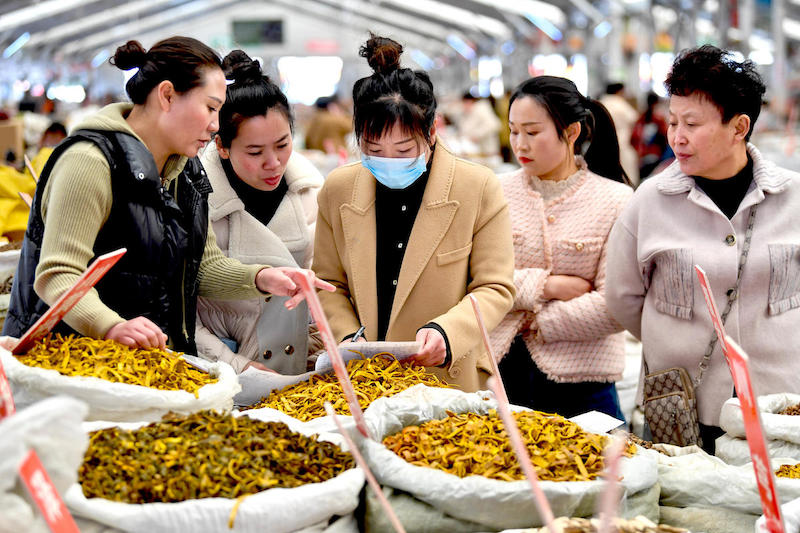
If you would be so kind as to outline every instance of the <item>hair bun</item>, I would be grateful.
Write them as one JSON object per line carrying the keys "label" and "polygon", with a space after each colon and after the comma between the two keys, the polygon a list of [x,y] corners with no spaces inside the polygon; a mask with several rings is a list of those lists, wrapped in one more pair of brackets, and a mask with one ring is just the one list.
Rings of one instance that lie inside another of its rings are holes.
{"label": "hair bun", "polygon": [[147,59],[147,52],[139,42],[134,40],[130,40],[125,44],[117,48],[114,56],[108,61],[122,70],[129,70],[133,68],[137,68],[143,66]]}
{"label": "hair bun", "polygon": [[404,48],[399,43],[391,39],[383,37],[370,33],[370,39],[359,49],[359,55],[367,59],[368,63],[375,73],[386,75],[396,70],[400,67],[400,56]]}
{"label": "hair bun", "polygon": [[223,69],[227,79],[233,80],[236,83],[250,82],[257,81],[265,77],[261,69],[259,62],[250,58],[243,50],[233,50],[223,59]]}

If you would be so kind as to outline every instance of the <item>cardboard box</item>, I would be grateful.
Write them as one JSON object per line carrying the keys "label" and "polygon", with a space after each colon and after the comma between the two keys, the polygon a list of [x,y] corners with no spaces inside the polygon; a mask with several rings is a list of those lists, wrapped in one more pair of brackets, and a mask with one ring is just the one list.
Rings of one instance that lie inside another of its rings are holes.
{"label": "cardboard box", "polygon": [[6,155],[9,150],[13,151],[16,157],[16,166],[22,162],[24,146],[23,141],[23,122],[19,119],[10,119],[8,120],[0,121],[0,163],[5,163],[6,159]]}

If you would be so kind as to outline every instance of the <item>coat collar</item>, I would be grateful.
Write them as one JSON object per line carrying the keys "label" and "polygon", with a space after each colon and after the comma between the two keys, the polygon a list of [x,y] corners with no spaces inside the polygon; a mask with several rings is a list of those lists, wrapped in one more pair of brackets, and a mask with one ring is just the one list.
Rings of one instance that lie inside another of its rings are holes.
{"label": "coat collar", "polygon": [[[791,180],[789,175],[770,161],[766,160],[753,144],[747,143],[747,152],[753,160],[753,168],[754,180],[758,188],[765,193],[776,194],[783,192]],[[679,163],[675,161],[657,177],[658,182],[656,186],[658,191],[666,195],[675,195],[691,191],[695,186],[695,180],[681,171]]]}

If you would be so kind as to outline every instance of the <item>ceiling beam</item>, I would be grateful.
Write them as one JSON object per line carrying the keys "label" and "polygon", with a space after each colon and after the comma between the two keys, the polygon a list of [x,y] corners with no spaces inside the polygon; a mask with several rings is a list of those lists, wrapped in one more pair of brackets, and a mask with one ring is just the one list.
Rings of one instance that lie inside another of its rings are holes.
{"label": "ceiling beam", "polygon": [[24,25],[74,9],[78,7],[98,1],[99,0],[47,0],[42,2],[37,3],[12,11],[0,16],[0,31],[17,28]]}
{"label": "ceiling beam", "polygon": [[183,21],[238,3],[244,0],[193,0],[178,7],[161,11],[161,12],[126,23],[113,26],[108,29],[79,40],[73,41],[61,48],[60,52],[67,56],[93,50],[95,51],[113,43],[123,43],[131,39],[138,39],[141,32],[150,30],[155,27],[166,27],[174,24],[178,21]]}
{"label": "ceiling beam", "polygon": [[91,29],[101,26],[110,27],[122,20],[137,16],[143,11],[154,10],[162,5],[170,3],[175,0],[140,0],[131,2],[127,2],[117,7],[101,11],[93,15],[67,21],[44,31],[33,33],[26,46],[32,48],[54,42],[64,40],[75,35],[85,34]]}

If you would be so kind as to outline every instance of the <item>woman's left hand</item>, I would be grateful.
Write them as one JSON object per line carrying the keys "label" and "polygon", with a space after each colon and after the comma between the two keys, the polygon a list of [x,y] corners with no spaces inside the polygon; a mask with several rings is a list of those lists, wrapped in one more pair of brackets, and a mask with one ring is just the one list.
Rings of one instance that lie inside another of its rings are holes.
{"label": "woman's left hand", "polygon": [[[303,301],[304,296],[299,285],[300,276],[305,276],[310,272],[313,274],[310,270],[287,267],[271,267],[261,269],[256,276],[256,285],[259,290],[278,296],[288,296],[292,297],[285,303],[286,308],[290,310],[294,309],[299,303]],[[313,287],[331,292],[335,291],[335,287],[329,283],[313,276]]]}
{"label": "woman's left hand", "polygon": [[438,330],[431,328],[421,328],[416,335],[416,341],[421,344],[420,350],[410,359],[411,363],[424,366],[438,366],[444,363],[446,356],[446,343],[444,338]]}

